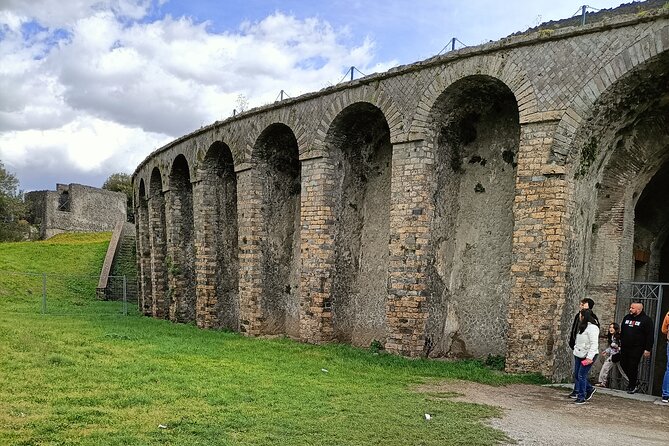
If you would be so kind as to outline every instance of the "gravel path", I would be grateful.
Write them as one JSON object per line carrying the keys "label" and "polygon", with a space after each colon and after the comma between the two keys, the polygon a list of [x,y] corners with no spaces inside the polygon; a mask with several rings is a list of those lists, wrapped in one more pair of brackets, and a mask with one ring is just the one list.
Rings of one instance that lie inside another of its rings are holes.
{"label": "gravel path", "polygon": [[669,407],[646,401],[639,401],[598,393],[585,405],[576,406],[566,397],[569,389],[528,385],[511,385],[503,387],[495,387],[469,382],[450,382],[437,385],[421,386],[420,391],[455,392],[461,395],[453,399],[457,401],[477,403],[501,407],[504,412],[503,417],[489,420],[489,425],[503,431],[520,445],[632,445],[636,446],[651,445],[669,445]]}

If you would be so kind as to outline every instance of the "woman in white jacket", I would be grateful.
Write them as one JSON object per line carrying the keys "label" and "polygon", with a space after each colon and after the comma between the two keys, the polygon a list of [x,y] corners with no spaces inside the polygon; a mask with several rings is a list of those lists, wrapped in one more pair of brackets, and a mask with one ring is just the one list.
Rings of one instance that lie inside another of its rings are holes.
{"label": "woman in white jacket", "polygon": [[599,328],[594,322],[591,310],[586,309],[580,311],[578,331],[576,337],[575,345],[573,351],[575,358],[574,375],[576,379],[575,388],[577,395],[575,404],[583,404],[592,397],[596,389],[591,385],[588,379],[589,372],[597,356],[599,349]]}

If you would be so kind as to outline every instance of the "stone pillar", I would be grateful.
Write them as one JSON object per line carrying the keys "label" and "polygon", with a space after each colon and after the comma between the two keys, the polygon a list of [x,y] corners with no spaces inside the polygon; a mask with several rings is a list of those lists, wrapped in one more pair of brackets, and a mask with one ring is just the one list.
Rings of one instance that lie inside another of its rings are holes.
{"label": "stone pillar", "polygon": [[424,140],[393,144],[390,222],[390,249],[387,310],[388,335],[385,347],[389,352],[412,357],[420,356],[424,350],[426,324],[428,315],[427,306],[427,254],[429,243],[429,234],[433,213],[433,206],[431,198],[434,156],[432,149]]}
{"label": "stone pillar", "polygon": [[139,311],[144,315],[150,316],[152,313],[151,260],[150,236],[149,227],[149,221],[147,204],[144,197],[139,197],[140,203],[135,212],[136,220],[136,243],[137,259],[139,278]]}
{"label": "stone pillar", "polygon": [[189,322],[194,320],[195,310],[195,285],[192,277],[192,264],[194,257],[192,235],[192,227],[189,222],[192,217],[192,206],[187,197],[190,191],[177,190],[173,188],[165,192],[166,211],[167,247],[167,269],[168,287],[170,295],[169,319],[176,322]]}
{"label": "stone pillar", "polygon": [[262,216],[262,179],[258,174],[257,170],[248,165],[242,165],[237,170],[237,185],[238,195],[244,199],[238,201],[238,233],[239,255],[239,286],[240,316],[240,331],[247,336],[258,336],[263,334],[265,316],[263,304],[263,284],[261,243],[266,236]]}
{"label": "stone pillar", "polygon": [[335,163],[331,158],[319,157],[302,160],[301,174],[302,180],[300,217],[301,221],[300,241],[301,251],[300,308],[300,339],[306,342],[315,343],[330,342],[333,338],[332,288],[335,260],[335,217],[334,213],[336,196]]}
{"label": "stone pillar", "polygon": [[571,327],[563,325],[567,288],[567,237],[569,214],[569,186],[564,174],[564,167],[547,164],[557,121],[522,123],[518,160],[514,206],[513,259],[511,268],[512,286],[508,309],[508,351],[506,369],[510,372],[538,372],[550,378],[555,372],[555,356],[567,353],[563,345],[563,332]]}
{"label": "stone pillar", "polygon": [[219,325],[217,310],[218,299],[217,294],[217,271],[219,267],[216,254],[217,244],[216,234],[218,217],[216,210],[216,195],[212,189],[216,187],[216,185],[205,180],[193,183],[194,222],[195,232],[196,269],[196,323],[199,328],[213,328]]}
{"label": "stone pillar", "polygon": [[164,196],[159,192],[150,196],[149,203],[149,232],[151,275],[151,287],[152,293],[151,312],[154,318],[168,318],[169,300],[167,282],[167,270],[165,262],[166,258],[166,237]]}

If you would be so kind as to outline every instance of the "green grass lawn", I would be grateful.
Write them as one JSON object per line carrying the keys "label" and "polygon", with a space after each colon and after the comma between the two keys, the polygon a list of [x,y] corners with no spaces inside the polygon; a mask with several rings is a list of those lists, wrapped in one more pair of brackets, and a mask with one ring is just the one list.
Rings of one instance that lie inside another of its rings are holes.
{"label": "green grass lawn", "polygon": [[[134,315],[124,317],[103,307],[114,302],[94,302],[94,293],[82,288],[83,295],[58,298],[64,308],[74,298],[77,314],[38,314],[12,302],[12,293],[23,292],[25,285],[14,286],[4,273],[11,266],[15,272],[23,270],[55,272],[53,262],[42,261],[42,255],[59,256],[59,267],[86,275],[100,268],[109,235],[65,237],[51,242],[0,244],[0,298],[6,311],[0,312],[0,445],[389,445],[495,444],[505,436],[482,423],[485,418],[499,414],[493,407],[453,402],[447,395],[424,394],[412,390],[416,384],[437,380],[465,379],[492,384],[541,381],[538,377],[504,375],[486,368],[476,361],[457,362],[409,360],[339,345],[311,346],[284,339],[265,340],[245,338],[233,333],[200,330],[191,325],[177,324]],[[424,420],[424,413],[432,414],[432,420]]]}

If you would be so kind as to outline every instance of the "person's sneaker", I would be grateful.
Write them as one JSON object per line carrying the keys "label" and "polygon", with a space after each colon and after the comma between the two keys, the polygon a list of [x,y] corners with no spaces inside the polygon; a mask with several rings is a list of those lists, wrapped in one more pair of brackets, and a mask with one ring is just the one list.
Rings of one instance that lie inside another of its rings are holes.
{"label": "person's sneaker", "polygon": [[589,392],[586,392],[586,396],[585,399],[586,401],[591,399],[594,394],[596,390],[595,386],[594,388],[593,386]]}
{"label": "person's sneaker", "polygon": [[669,404],[669,396],[662,396],[661,401],[661,402],[665,404]]}
{"label": "person's sneaker", "polygon": [[633,388],[628,388],[627,393],[630,394],[634,394],[638,392],[639,388],[638,386]]}
{"label": "person's sneaker", "polygon": [[579,399],[577,398],[574,402],[574,404],[578,405],[582,405],[586,403],[586,400],[584,399]]}
{"label": "person's sneaker", "polygon": [[577,392],[573,391],[571,393],[566,396],[571,399],[576,399],[577,397]]}

